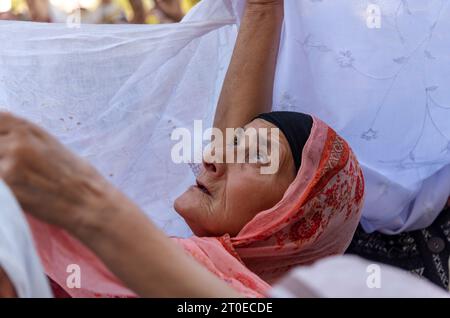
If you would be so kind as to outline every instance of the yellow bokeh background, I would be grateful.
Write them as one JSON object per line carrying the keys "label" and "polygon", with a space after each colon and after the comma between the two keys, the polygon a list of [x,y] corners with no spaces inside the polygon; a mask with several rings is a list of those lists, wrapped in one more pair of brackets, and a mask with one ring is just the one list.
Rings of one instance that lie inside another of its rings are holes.
{"label": "yellow bokeh background", "polygon": [[[12,11],[16,13],[22,12],[27,9],[26,5],[25,0],[12,0]],[[119,4],[123,9],[129,19],[132,15],[132,10],[128,1],[129,0],[113,0]],[[181,0],[182,9],[186,13],[196,4],[201,0]],[[89,1],[85,1],[85,3],[91,3],[88,9],[95,9],[101,1],[99,0],[93,0]],[[153,0],[143,0],[144,3],[147,9],[151,8],[154,4]],[[158,23],[157,19],[153,16],[149,16],[146,23]],[[62,2],[65,0],[52,0],[52,2]]]}

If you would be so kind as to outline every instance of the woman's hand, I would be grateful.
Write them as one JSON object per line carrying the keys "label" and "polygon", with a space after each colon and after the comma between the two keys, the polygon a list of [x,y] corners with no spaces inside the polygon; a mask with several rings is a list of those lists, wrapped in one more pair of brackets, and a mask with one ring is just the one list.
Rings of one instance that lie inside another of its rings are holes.
{"label": "woman's hand", "polygon": [[67,229],[76,225],[81,216],[81,212],[91,209],[93,202],[101,202],[105,192],[112,188],[94,168],[73,154],[55,139],[42,129],[27,121],[6,113],[0,113],[0,176],[11,189],[22,207],[26,212],[48,223],[60,226]]}

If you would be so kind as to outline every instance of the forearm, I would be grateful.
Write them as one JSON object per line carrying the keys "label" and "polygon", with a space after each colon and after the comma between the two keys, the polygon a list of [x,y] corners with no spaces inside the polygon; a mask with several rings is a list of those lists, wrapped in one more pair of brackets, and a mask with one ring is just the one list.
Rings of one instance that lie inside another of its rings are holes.
{"label": "forearm", "polygon": [[259,2],[255,4],[250,1],[247,5],[230,65],[226,76],[217,108],[214,126],[220,129],[242,127],[252,120],[256,115],[272,110],[273,87],[284,11],[283,1],[269,0],[263,3]]}
{"label": "forearm", "polygon": [[76,227],[69,228],[70,232],[88,246],[125,285],[143,297],[235,297],[239,296],[226,284],[201,266],[163,233],[153,225],[141,211],[125,197],[116,193],[113,200],[107,199],[103,202],[97,201],[91,205],[93,213],[86,214]]}

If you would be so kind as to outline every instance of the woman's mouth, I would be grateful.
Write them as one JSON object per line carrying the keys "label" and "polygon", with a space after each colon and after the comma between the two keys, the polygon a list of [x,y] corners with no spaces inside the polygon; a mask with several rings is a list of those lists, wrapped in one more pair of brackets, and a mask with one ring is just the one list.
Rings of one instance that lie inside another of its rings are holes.
{"label": "woman's mouth", "polygon": [[211,194],[205,185],[201,183],[197,180],[196,181],[197,185],[196,186],[199,190],[206,194],[211,196]]}

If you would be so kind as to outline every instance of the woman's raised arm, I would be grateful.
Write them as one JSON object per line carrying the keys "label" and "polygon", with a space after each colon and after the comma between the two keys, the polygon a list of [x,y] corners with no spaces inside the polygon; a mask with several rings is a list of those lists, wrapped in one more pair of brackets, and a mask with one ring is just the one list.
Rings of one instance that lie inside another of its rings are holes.
{"label": "woman's raised arm", "polygon": [[243,127],[259,114],[270,111],[272,107],[273,89],[276,65],[278,54],[283,17],[284,17],[284,0],[249,0],[244,15],[232,59],[224,82],[215,117],[214,127],[220,129],[224,132],[226,128],[234,128]]}

